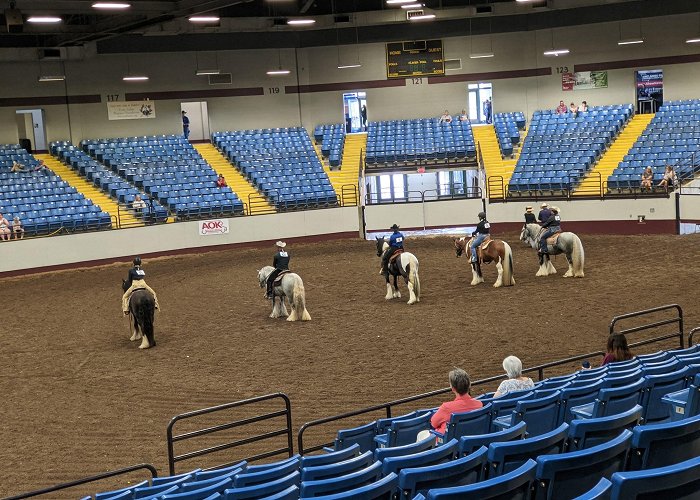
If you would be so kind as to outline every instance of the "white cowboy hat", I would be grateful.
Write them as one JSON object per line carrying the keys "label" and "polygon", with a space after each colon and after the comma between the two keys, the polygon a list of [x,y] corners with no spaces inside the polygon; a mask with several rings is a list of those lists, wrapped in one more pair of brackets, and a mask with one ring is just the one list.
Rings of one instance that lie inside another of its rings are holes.
{"label": "white cowboy hat", "polygon": [[552,206],[551,208],[552,210],[557,212],[558,214],[560,211],[560,209],[556,206]]}
{"label": "white cowboy hat", "polygon": [[529,206],[527,206],[526,209],[526,211],[531,212],[533,209],[533,207]]}
{"label": "white cowboy hat", "polygon": [[286,243],[282,241],[277,241],[275,245],[282,248],[286,247]]}
{"label": "white cowboy hat", "polygon": [[547,203],[542,203],[541,206],[541,208],[545,208],[549,206],[548,205]]}

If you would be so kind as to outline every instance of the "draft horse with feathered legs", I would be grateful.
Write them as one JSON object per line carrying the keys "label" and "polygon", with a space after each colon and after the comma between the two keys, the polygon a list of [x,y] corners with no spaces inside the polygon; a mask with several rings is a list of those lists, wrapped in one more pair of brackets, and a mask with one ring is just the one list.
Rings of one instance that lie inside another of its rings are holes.
{"label": "draft horse with feathered legs", "polygon": [[[139,349],[147,349],[156,345],[154,334],[155,300],[153,296],[148,290],[142,288],[133,290],[129,302],[130,328],[132,332],[130,339],[131,341],[142,340]],[[125,293],[129,288],[127,281],[123,280],[122,287]]]}
{"label": "draft horse with feathered legs", "polygon": [[[539,259],[540,267],[535,276],[545,276],[553,274],[557,272],[550,260],[550,255],[565,254],[569,267],[567,272],[562,276],[567,277],[584,277],[584,263],[585,259],[584,250],[581,240],[575,233],[569,232],[559,232],[547,239],[548,252],[545,254],[539,252]],[[543,228],[536,224],[524,224],[521,234],[520,239],[528,243],[534,249],[539,249],[539,243]]]}
{"label": "draft horse with feathered legs", "polygon": [[[497,279],[493,286],[498,287],[515,285],[515,281],[513,273],[513,259],[511,247],[504,241],[489,238],[477,247],[477,260],[471,263],[473,277],[470,285],[476,285],[484,282],[481,265],[495,262],[498,273]],[[454,240],[456,256],[459,257],[466,251],[467,257],[471,261],[471,239],[463,237]]]}
{"label": "draft horse with feathered legs", "polygon": [[[401,251],[390,258],[388,266],[388,271],[385,275],[387,291],[385,299],[390,300],[394,298],[400,298],[401,294],[398,287],[398,276],[403,277],[407,285],[409,292],[409,299],[407,303],[410,305],[420,301],[421,290],[418,269],[419,264],[417,258],[412,253]],[[385,251],[389,248],[389,242],[383,237],[377,237],[376,242],[377,256],[381,257]],[[393,287],[390,281],[390,276],[393,276]]]}

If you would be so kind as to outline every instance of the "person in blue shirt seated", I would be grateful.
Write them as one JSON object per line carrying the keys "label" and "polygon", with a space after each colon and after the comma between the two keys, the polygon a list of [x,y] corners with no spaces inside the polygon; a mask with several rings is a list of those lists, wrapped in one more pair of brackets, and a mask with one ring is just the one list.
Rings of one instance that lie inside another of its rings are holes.
{"label": "person in blue shirt seated", "polygon": [[477,225],[476,229],[472,234],[472,238],[470,246],[471,250],[471,262],[477,262],[477,254],[476,249],[486,238],[490,236],[490,223],[486,219],[486,215],[483,211],[478,214],[479,222]]}
{"label": "person in blue shirt seated", "polygon": [[547,243],[546,240],[551,236],[561,231],[560,223],[561,221],[558,207],[553,206],[551,209],[551,214],[549,218],[541,226],[546,229],[543,233],[541,237],[540,244],[540,252],[544,254],[548,253]]}
{"label": "person in blue shirt seated", "polygon": [[389,260],[391,256],[395,251],[399,250],[403,250],[404,236],[399,230],[399,226],[397,224],[393,224],[391,228],[393,232],[389,239],[389,247],[382,256],[382,263],[381,274],[388,275],[388,266]]}

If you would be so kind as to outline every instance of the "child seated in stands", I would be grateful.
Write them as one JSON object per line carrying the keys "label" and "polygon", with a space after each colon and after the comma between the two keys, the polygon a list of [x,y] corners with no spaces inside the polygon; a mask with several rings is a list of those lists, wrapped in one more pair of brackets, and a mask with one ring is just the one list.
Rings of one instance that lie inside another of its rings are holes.
{"label": "child seated in stands", "polygon": [[14,236],[14,239],[23,239],[25,230],[24,229],[20,220],[18,216],[13,217],[12,228],[12,232]]}
{"label": "child seated in stands", "polygon": [[653,172],[651,167],[647,167],[643,173],[641,177],[641,184],[640,186],[642,191],[647,190],[651,191],[653,184]]}
{"label": "child seated in stands", "polygon": [[217,187],[222,188],[227,187],[227,184],[225,179],[223,175],[221,174],[219,174],[216,183]]}
{"label": "child seated in stands", "polygon": [[664,187],[667,191],[672,190],[676,186],[677,182],[677,177],[675,172],[672,166],[667,165],[662,179],[659,184],[659,186]]}

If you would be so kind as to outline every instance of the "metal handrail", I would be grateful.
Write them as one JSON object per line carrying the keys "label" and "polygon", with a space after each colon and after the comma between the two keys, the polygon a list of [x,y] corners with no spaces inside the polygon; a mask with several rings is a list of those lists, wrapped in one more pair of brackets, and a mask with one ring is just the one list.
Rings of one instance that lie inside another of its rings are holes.
{"label": "metal handrail", "polygon": [[695,344],[693,344],[693,339],[696,332],[700,332],[700,326],[698,327],[696,327],[691,330],[688,335],[688,347],[690,347]]}
{"label": "metal handrail", "polygon": [[[680,348],[684,348],[684,335],[683,330],[684,326],[683,317],[683,311],[680,305],[676,304],[670,304],[648,309],[620,315],[613,318],[609,326],[609,335],[622,334],[626,335],[632,333],[648,330],[669,324],[678,324],[678,332],[671,333],[633,344],[629,346],[643,345],[675,337],[679,337]],[[658,321],[618,331],[615,328],[618,323],[631,318],[642,317],[650,314],[673,310],[677,312],[676,317]]]}
{"label": "metal handrail", "polygon": [[[184,413],[173,417],[169,423],[166,431],[169,469],[170,475],[174,475],[176,462],[186,460],[255,442],[261,441],[282,435],[287,435],[287,447],[246,458],[249,461],[285,453],[291,457],[293,453],[293,442],[291,412],[291,403],[287,395],[283,393],[275,393]],[[180,441],[270,419],[286,415],[286,428],[275,430],[250,437],[178,455],[174,455],[174,443]],[[274,399],[282,399],[285,404],[285,409],[197,430],[173,436],[173,428],[177,422],[183,420],[228,409],[235,408]],[[217,467],[229,465],[235,462],[228,464],[221,464]]]}
{"label": "metal handrail", "polygon": [[119,469],[60,484],[50,487],[32,491],[5,498],[4,500],[18,500],[47,494],[93,482],[117,476],[127,474],[142,469],[148,470],[151,474],[151,479],[158,477],[156,468],[150,464],[142,463]]}
{"label": "metal handrail", "polygon": [[[389,203],[421,203],[459,199],[476,199],[482,197],[482,190],[481,186],[472,186],[461,183],[456,183],[451,185],[450,194],[440,194],[439,189],[427,189],[423,191],[411,190],[406,192],[406,198],[397,198],[392,194],[391,198],[384,200],[380,198],[381,192],[377,193],[366,193],[366,204],[371,205],[377,205]],[[437,192],[437,198],[426,199],[425,193]],[[454,189],[461,186],[465,193],[454,193]],[[421,195],[419,196],[412,196],[413,195]]]}

